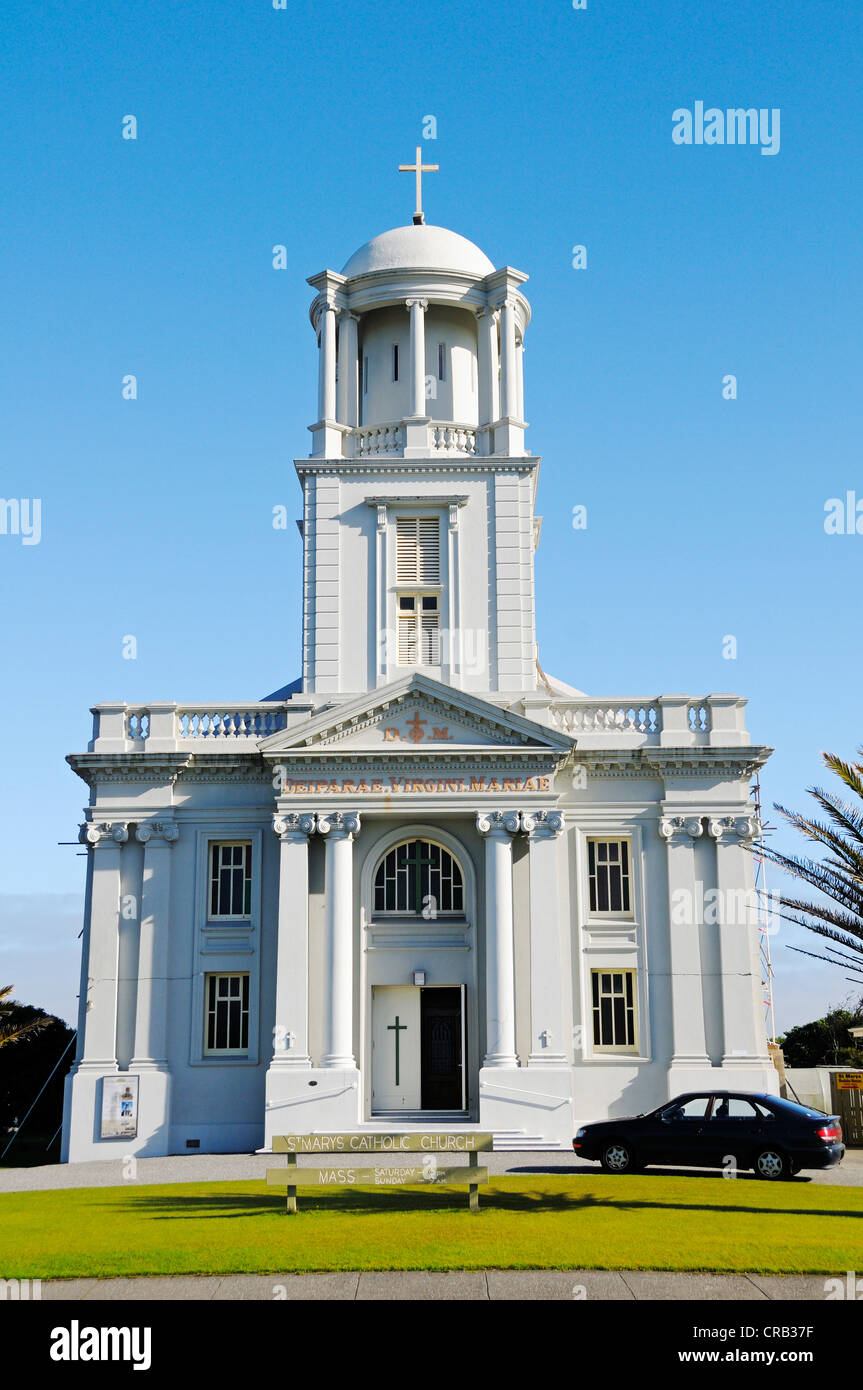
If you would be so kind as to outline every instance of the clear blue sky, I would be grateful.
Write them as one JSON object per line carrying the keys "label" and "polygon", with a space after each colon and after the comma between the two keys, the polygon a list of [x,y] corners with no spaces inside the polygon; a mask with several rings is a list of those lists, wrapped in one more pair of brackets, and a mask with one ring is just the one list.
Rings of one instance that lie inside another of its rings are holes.
{"label": "clear blue sky", "polygon": [[[63,761],[89,738],[89,706],[98,700],[258,698],[299,674],[300,555],[297,531],[271,529],[273,505],[299,506],[291,458],[308,452],[317,371],[305,276],[342,264],[371,235],[409,220],[414,186],[395,166],[411,159],[426,114],[437,117],[438,141],[423,144],[442,172],[426,178],[427,218],[473,238],[494,261],[525,269],[534,316],[525,352],[528,447],[544,457],[539,508],[546,518],[537,563],[540,653],[545,669],[594,695],[735,690],[748,695],[753,737],[777,748],[764,777],[765,800],[805,807],[823,747],[851,756],[862,738],[860,645],[851,622],[863,537],[824,534],[824,501],[863,486],[860,449],[861,12],[838,0],[615,3],[421,4],[247,0],[50,7],[6,0],[3,24],[3,270],[2,495],[43,499],[42,543],[0,535],[3,608],[1,974],[33,1001],[73,1014],[84,859],[55,842],[74,839],[86,790]],[[781,152],[770,158],[751,147],[674,145],[671,112],[695,104],[781,109]],[[805,1020],[854,989],[844,978],[784,949],[816,940],[787,928],[775,942],[779,1026]],[[272,270],[271,247],[288,245],[289,269]],[[139,400],[122,401],[121,378],[137,375]],[[571,269],[572,245],[588,246],[588,269]],[[588,506],[588,530],[571,529],[572,506]],[[124,115],[137,116],[138,141],[120,139]],[[722,400],[724,374],[738,376],[739,399]],[[137,636],[138,660],[122,660],[124,635]],[[737,636],[738,659],[722,659],[725,635]]]}

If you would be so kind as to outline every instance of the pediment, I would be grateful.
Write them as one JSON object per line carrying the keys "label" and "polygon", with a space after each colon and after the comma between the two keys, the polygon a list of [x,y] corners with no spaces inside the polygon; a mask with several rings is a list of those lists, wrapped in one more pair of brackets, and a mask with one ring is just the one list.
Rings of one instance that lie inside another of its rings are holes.
{"label": "pediment", "polygon": [[574,746],[574,739],[478,698],[419,675],[414,676],[321,712],[299,725],[271,736],[259,745],[262,752],[269,755],[290,752],[361,750],[398,754],[443,753],[477,749],[511,748],[564,753]]}

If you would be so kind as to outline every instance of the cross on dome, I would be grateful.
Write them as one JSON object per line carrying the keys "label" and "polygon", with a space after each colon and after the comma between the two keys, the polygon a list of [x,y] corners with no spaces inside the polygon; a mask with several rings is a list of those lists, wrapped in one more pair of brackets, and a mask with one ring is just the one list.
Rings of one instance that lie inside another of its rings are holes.
{"label": "cross on dome", "polygon": [[415,165],[400,164],[398,168],[400,172],[416,172],[416,208],[413,218],[413,223],[421,226],[424,222],[421,200],[421,178],[423,172],[438,172],[440,167],[436,164],[430,164],[426,165],[422,163],[421,147],[416,147]]}

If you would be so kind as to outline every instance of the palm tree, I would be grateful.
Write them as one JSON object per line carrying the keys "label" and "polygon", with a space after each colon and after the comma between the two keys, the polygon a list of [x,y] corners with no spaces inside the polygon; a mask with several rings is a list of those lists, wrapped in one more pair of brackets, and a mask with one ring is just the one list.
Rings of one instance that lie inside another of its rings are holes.
{"label": "palm tree", "polygon": [[[775,810],[810,841],[823,847],[827,854],[821,861],[790,855],[766,848],[764,854],[767,859],[815,889],[828,901],[821,903],[782,897],[782,917],[834,943],[821,954],[790,947],[817,959],[852,970],[851,982],[858,983],[863,973],[863,810],[844,800],[837,794],[815,787],[807,789],[826,815],[826,820],[812,819],[775,803]],[[823,763],[855,794],[863,807],[863,763],[847,763],[836,755],[822,752]],[[863,746],[856,751],[863,757]]]}
{"label": "palm tree", "polygon": [[12,1003],[4,1005],[3,1001],[12,994],[14,986],[0,987],[0,1047],[13,1043],[26,1036],[33,1036],[54,1021],[50,1015],[42,1014],[26,1021],[17,1020],[13,1023],[6,1021],[8,1015],[16,1011],[15,1007]]}

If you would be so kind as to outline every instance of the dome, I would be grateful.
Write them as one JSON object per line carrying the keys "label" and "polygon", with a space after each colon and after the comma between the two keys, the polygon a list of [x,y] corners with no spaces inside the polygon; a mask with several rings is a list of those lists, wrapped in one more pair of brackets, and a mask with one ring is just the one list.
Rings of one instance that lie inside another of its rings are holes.
{"label": "dome", "polygon": [[476,245],[464,237],[445,228],[423,224],[413,224],[393,229],[378,235],[356,251],[345,265],[342,274],[352,277],[371,272],[410,269],[458,271],[481,279],[495,270],[495,266]]}

